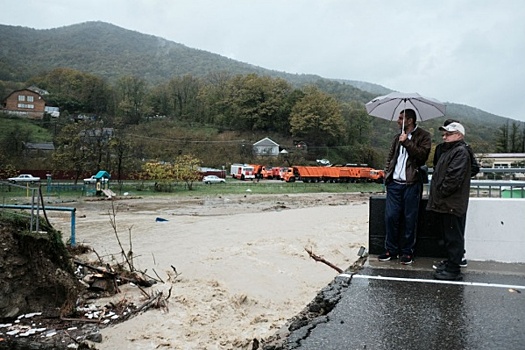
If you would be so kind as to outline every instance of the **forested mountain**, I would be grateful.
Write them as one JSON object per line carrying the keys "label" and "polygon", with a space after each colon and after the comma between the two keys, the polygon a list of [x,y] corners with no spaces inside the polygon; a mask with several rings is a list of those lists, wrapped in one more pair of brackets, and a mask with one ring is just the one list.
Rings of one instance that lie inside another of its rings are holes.
{"label": "forested mountain", "polygon": [[[52,93],[45,99],[62,109],[61,121],[48,119],[47,130],[52,132],[54,145],[66,149],[72,142],[70,135],[81,133],[86,126],[71,125],[72,116],[83,114],[98,116],[91,128],[113,128],[119,133],[111,149],[103,147],[101,139],[96,154],[62,154],[63,166],[69,166],[73,157],[79,157],[79,174],[86,168],[99,169],[106,160],[105,170],[116,155],[130,159],[173,159],[178,154],[195,153],[208,165],[223,165],[233,161],[252,161],[248,146],[263,137],[270,137],[286,148],[294,148],[297,141],[306,141],[309,151],[296,161],[315,161],[316,157],[326,157],[339,162],[365,162],[381,168],[391,136],[396,132],[393,123],[366,115],[364,104],[376,96],[391,92],[388,88],[372,83],[347,80],[326,79],[316,75],[292,74],[266,69],[186,46],[157,37],[128,30],[104,22],[88,22],[64,27],[46,30],[0,25],[0,94],[2,98],[15,89],[24,88],[34,84]],[[507,125],[507,136],[524,144],[524,132],[508,127],[514,121],[467,106],[447,102],[447,117],[459,119],[467,128],[469,141],[478,152],[495,152],[501,127]],[[13,150],[6,159],[14,164],[24,162],[19,144],[33,140],[30,133],[21,133],[20,128],[14,127],[3,135],[0,131],[0,144],[12,145]],[[424,122],[423,127],[434,135],[434,142],[440,142],[438,128],[446,117]],[[78,149],[87,149],[79,138]],[[44,158],[42,164],[50,164]]]}
{"label": "forested mountain", "polygon": [[[393,90],[372,83],[348,80],[328,80],[316,75],[304,74],[292,74],[266,69],[234,60],[209,52],[188,47],[162,38],[125,29],[103,22],[88,22],[49,30],[37,30],[24,27],[0,25],[0,80],[7,81],[23,82],[36,75],[54,68],[66,67],[93,74],[114,81],[123,76],[137,76],[153,84],[165,82],[173,77],[188,75],[199,77],[205,76],[211,73],[224,71],[234,75],[252,73],[282,78],[297,86],[320,82],[325,88],[332,89],[344,99],[365,102],[378,95],[385,94]],[[482,121],[493,127],[504,125],[507,119],[466,106],[448,103],[448,114],[462,120]],[[330,85],[330,81],[340,83]]]}
{"label": "forested mountain", "polygon": [[88,22],[79,24],[47,30],[38,30],[22,27],[0,25],[0,44],[2,48],[0,55],[2,65],[0,69],[0,80],[8,80],[23,81],[39,73],[60,67],[67,67],[101,76],[113,81],[122,76],[139,76],[154,84],[166,81],[173,77],[189,74],[197,77],[206,75],[212,72],[227,71],[233,74],[245,74],[252,73],[284,77],[295,83],[305,83],[321,77],[310,75],[294,75],[270,70],[237,61],[212,53],[192,48],[155,36],[143,34],[103,22]]}

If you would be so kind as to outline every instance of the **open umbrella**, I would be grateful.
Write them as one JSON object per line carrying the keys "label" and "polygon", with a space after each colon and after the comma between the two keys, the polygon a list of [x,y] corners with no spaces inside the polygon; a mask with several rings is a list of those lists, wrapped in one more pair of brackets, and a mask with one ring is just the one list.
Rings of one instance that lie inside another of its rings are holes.
{"label": "open umbrella", "polygon": [[368,114],[391,121],[395,119],[404,109],[412,109],[416,111],[418,121],[422,121],[443,116],[446,114],[446,108],[445,104],[435,99],[422,96],[416,93],[407,93],[393,92],[387,95],[376,97],[365,105]]}

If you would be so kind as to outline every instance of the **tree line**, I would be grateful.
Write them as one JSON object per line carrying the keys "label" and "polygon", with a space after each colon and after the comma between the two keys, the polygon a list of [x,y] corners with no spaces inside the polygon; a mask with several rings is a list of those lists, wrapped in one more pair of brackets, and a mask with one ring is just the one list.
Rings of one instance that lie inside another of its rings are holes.
{"label": "tree line", "polygon": [[[369,161],[374,151],[367,142],[373,119],[366,114],[362,103],[343,103],[313,85],[298,89],[283,79],[252,74],[242,75],[230,75],[226,73],[213,73],[203,78],[189,75],[173,78],[165,83],[150,86],[145,79],[131,76],[122,77],[114,85],[94,75],[67,68],[59,68],[32,78],[26,83],[47,90],[50,94],[45,96],[46,103],[60,108],[61,116],[57,121],[47,116],[41,123],[51,134],[55,149],[52,161],[55,168],[75,170],[79,176],[87,171],[92,172],[101,169],[126,172],[137,170],[139,164],[145,160],[171,161],[182,154],[193,154],[207,166],[219,167],[232,162],[247,162],[255,160],[251,148],[253,143],[264,137],[274,138],[290,150],[288,161],[312,162],[318,157],[331,157],[335,160],[360,162]],[[308,145],[308,151],[294,152],[294,141]],[[18,155],[3,152],[6,159],[14,162]]]}
{"label": "tree line", "polygon": [[[281,78],[248,74],[231,75],[225,72],[215,72],[202,77],[188,75],[173,77],[169,81],[152,86],[146,79],[134,76],[124,76],[112,84],[97,76],[68,68],[59,68],[30,78],[25,86],[35,85],[49,92],[45,97],[46,103],[60,108],[61,116],[57,119],[46,116],[40,123],[49,133],[56,148],[51,158],[21,156],[23,141],[30,141],[30,133],[17,136],[15,146],[2,148],[0,156],[3,165],[11,164],[15,168],[42,167],[58,170],[75,170],[76,180],[87,173],[94,173],[101,169],[110,171],[117,180],[131,173],[139,173],[146,162],[153,161],[172,163],[184,155],[197,159],[199,163],[211,167],[219,167],[238,162],[271,162],[275,165],[308,164],[325,157],[335,164],[364,163],[382,169],[390,137],[394,132],[391,123],[371,117],[366,112],[363,101],[368,96],[348,96],[348,89],[342,89],[340,83],[321,82],[297,88]],[[252,151],[252,143],[268,136],[288,150],[287,156],[277,159],[257,159]],[[501,128],[497,149],[523,150],[524,130],[514,125]],[[0,143],[10,145],[16,130],[11,133],[4,133]],[[479,150],[488,152],[495,149]],[[308,146],[299,148],[295,145]]]}
{"label": "tree line", "polygon": [[525,127],[520,128],[519,124],[515,122],[511,123],[507,121],[507,123],[499,128],[498,132],[498,136],[496,142],[496,152],[501,153],[525,153]]}

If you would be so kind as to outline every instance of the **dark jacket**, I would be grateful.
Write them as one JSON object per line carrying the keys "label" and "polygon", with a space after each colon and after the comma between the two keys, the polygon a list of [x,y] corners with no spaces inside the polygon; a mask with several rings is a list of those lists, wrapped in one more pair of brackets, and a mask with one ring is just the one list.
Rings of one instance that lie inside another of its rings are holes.
{"label": "dark jacket", "polygon": [[[418,126],[412,133],[411,139],[408,139],[403,142],[403,145],[406,149],[408,153],[408,157],[406,167],[406,180],[408,184],[410,184],[421,181],[418,169],[420,166],[424,165],[428,158],[431,148],[431,134]],[[399,138],[400,134],[397,134],[394,138],[391,145],[387,159],[385,171],[385,183],[387,184],[393,181],[393,175],[400,150],[400,143]]]}
{"label": "dark jacket", "polygon": [[[480,170],[480,166],[477,160],[476,159],[474,154],[470,145],[466,144],[467,149],[468,149],[471,160],[471,170],[470,177],[474,177],[478,174]],[[436,146],[434,154],[433,162],[433,166],[435,167],[440,157],[443,152],[442,148],[445,143],[441,143]]]}
{"label": "dark jacket", "polygon": [[471,156],[465,142],[462,140],[457,142],[444,143],[442,147],[442,153],[437,162],[432,178],[429,197],[427,206],[427,210],[443,213],[447,213],[459,216],[466,214],[468,205],[470,190]]}

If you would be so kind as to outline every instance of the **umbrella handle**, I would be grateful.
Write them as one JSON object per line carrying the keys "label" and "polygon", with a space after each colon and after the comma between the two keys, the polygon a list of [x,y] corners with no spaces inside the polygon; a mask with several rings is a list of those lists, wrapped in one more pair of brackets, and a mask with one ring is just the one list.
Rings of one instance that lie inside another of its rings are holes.
{"label": "umbrella handle", "polygon": [[403,113],[404,117],[403,115],[402,128],[401,134],[405,133],[405,121],[406,113],[405,115],[406,105],[406,99],[404,99],[403,102],[404,102]]}

